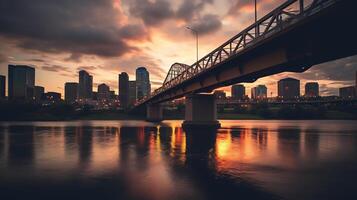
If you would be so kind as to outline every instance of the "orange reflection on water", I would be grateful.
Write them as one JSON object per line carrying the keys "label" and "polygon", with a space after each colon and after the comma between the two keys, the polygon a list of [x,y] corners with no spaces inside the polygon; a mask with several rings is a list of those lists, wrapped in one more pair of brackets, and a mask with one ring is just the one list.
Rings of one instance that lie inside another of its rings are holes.
{"label": "orange reflection on water", "polygon": [[88,170],[90,170],[91,174],[95,174],[104,173],[118,168],[119,164],[118,159],[120,155],[119,146],[120,142],[119,133],[119,129],[117,128],[106,127],[98,130],[96,134],[93,137],[92,143],[93,143],[91,152],[92,152]]}
{"label": "orange reflection on water", "polygon": [[251,129],[243,127],[239,128],[236,128],[220,130],[217,136],[215,148],[215,152],[217,163],[217,169],[220,171],[229,170],[234,168],[239,169],[245,171],[239,166],[242,164],[254,163],[257,164],[267,163],[277,161],[275,160],[279,158],[276,156],[277,146],[276,134],[270,133],[269,129],[265,128],[255,129]]}
{"label": "orange reflection on water", "polygon": [[232,147],[232,141],[231,134],[227,131],[229,130],[226,130],[222,132],[221,133],[218,137],[217,135],[216,144],[216,155],[218,158],[223,160],[228,158],[231,157],[234,152],[231,151]]}

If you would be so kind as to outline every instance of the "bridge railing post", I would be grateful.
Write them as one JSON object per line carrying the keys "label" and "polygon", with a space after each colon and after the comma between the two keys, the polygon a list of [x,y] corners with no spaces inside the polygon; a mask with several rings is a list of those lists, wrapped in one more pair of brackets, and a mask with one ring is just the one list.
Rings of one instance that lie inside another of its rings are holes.
{"label": "bridge railing post", "polygon": [[304,11],[304,0],[299,0],[300,13],[301,15]]}

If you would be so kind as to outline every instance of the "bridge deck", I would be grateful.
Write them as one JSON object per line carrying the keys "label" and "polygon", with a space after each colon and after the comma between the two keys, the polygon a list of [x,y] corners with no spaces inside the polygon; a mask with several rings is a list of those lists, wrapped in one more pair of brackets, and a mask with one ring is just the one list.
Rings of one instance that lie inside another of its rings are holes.
{"label": "bridge deck", "polygon": [[[342,34],[346,39],[352,37],[355,32],[347,34],[335,29],[339,29],[344,27],[332,21],[334,19],[340,22],[343,20],[347,23],[352,22],[352,10],[353,0],[289,0],[277,8],[202,58],[191,66],[175,63],[171,69],[175,69],[177,73],[169,71],[168,75],[162,87],[156,90],[149,96],[137,103],[137,106],[143,105],[147,103],[157,103],[181,97],[189,93],[202,92],[209,91],[216,88],[240,82],[254,82],[257,78],[285,71],[292,71],[301,72],[307,70],[311,65],[347,56],[356,54],[356,48],[351,46],[356,45],[356,40],[350,41],[350,46],[355,49],[348,48],[344,51],[324,46],[331,41],[331,45],[339,45],[334,41]],[[334,55],[334,51],[341,51]]]}

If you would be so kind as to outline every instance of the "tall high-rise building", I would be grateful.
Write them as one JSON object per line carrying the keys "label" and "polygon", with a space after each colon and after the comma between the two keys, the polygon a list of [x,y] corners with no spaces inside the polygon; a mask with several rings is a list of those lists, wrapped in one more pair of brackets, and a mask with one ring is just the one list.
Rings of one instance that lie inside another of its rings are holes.
{"label": "tall high-rise building", "polygon": [[75,82],[69,82],[65,83],[65,101],[68,103],[72,103],[76,101],[78,97],[78,86],[79,84]]}
{"label": "tall high-rise building", "polygon": [[119,98],[121,106],[124,108],[128,107],[129,101],[129,77],[127,73],[123,72],[120,74],[119,75]]}
{"label": "tall high-rise building", "polygon": [[5,99],[5,95],[6,81],[6,77],[1,75],[0,76],[0,99]]}
{"label": "tall high-rise building", "polygon": [[150,95],[151,91],[151,86],[150,82],[149,73],[145,67],[138,67],[136,71],[136,76],[137,94],[137,99],[140,100],[144,98],[146,96]]}
{"label": "tall high-rise building", "polygon": [[137,90],[136,81],[129,81],[129,104],[131,105],[135,104],[137,97],[136,98],[137,93]]}
{"label": "tall high-rise building", "polygon": [[35,86],[34,89],[34,97],[35,101],[40,101],[44,99],[45,88],[41,86]]}
{"label": "tall high-rise building", "polygon": [[21,65],[9,65],[8,68],[8,95],[9,99],[11,99],[32,100],[34,95],[35,77],[35,69],[29,66]]}
{"label": "tall high-rise building", "polygon": [[231,95],[233,99],[243,99],[245,96],[245,89],[244,85],[238,84],[240,85],[233,85],[231,88]]}
{"label": "tall high-rise building", "polygon": [[309,82],[305,84],[305,96],[308,97],[318,97],[319,95],[319,84],[316,82]]}
{"label": "tall high-rise building", "polygon": [[103,83],[103,84],[98,85],[97,96],[98,100],[109,100],[110,98],[110,87],[107,85]]}
{"label": "tall high-rise building", "polygon": [[90,99],[92,98],[93,86],[93,76],[89,75],[89,73],[84,70],[80,70],[82,71],[79,71],[79,76],[78,93],[78,98],[81,99]]}
{"label": "tall high-rise building", "polygon": [[266,99],[267,97],[267,87],[264,85],[258,85],[257,87],[251,88],[251,98],[254,99]]}
{"label": "tall high-rise building", "polygon": [[300,95],[300,80],[295,79],[291,78],[286,78],[279,81],[278,82],[278,97],[280,98],[287,99],[291,99],[298,98]]}
{"label": "tall high-rise building", "polygon": [[342,98],[355,98],[357,94],[356,95],[356,90],[354,86],[347,86],[349,87],[345,87],[339,88],[339,96]]}

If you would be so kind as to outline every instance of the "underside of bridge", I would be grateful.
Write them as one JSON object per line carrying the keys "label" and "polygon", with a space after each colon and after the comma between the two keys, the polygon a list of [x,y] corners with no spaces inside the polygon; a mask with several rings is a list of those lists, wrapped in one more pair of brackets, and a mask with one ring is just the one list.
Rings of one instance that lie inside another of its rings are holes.
{"label": "underside of bridge", "polygon": [[[338,0],[334,5],[319,12],[303,20],[298,21],[291,27],[284,28],[270,36],[266,36],[263,38],[256,38],[257,42],[216,65],[206,69],[193,77],[154,96],[147,101],[151,104],[156,104],[193,94],[212,92],[214,89],[238,83],[249,82],[254,82],[259,78],[283,72],[303,72],[314,65],[357,54],[357,30],[354,26],[357,13],[355,10],[356,2],[352,0]],[[189,97],[185,106],[189,108]],[[212,123],[216,120],[213,116]],[[185,112],[194,112],[189,110]]]}

